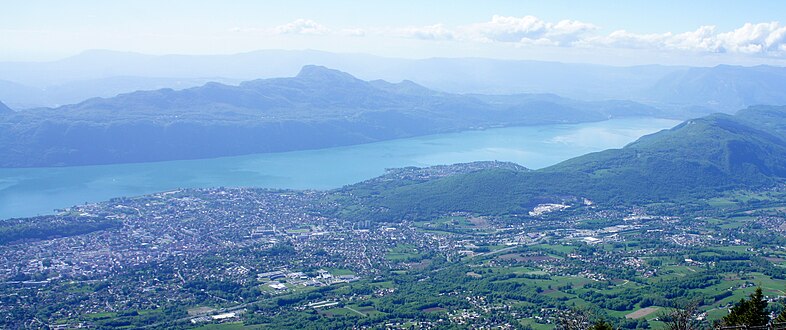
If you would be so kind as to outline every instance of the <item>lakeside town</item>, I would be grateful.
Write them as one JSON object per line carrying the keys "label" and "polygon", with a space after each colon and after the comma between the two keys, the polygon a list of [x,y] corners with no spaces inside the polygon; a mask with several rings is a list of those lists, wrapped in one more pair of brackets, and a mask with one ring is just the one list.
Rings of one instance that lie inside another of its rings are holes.
{"label": "lakeside town", "polygon": [[[449,324],[482,324],[506,328],[552,326],[561,310],[578,303],[597,303],[610,314],[628,321],[631,327],[647,327],[674,295],[702,297],[706,303],[704,317],[714,317],[762,282],[770,299],[777,302],[786,287],[786,244],[780,244],[786,224],[782,208],[755,208],[721,220],[726,211],[703,211],[680,215],[667,208],[598,205],[586,199],[573,203],[537,205],[526,214],[494,216],[455,212],[431,220],[387,222],[342,218],[333,211],[340,205],[332,192],[272,190],[242,188],[183,189],[72,207],[48,218],[109,219],[121,225],[76,235],[14,241],[0,246],[0,304],[5,324],[70,328],[103,326],[179,324],[186,327],[204,324],[268,323],[285,313],[301,313],[327,320],[369,320],[368,328],[383,320],[388,324],[426,328]],[[416,308],[416,314],[397,311],[395,300],[404,307],[407,299],[395,297],[418,291],[417,283],[441,283],[445,287],[437,297]],[[397,170],[375,180],[426,178],[474,169],[470,167],[444,167],[425,172],[419,169]],[[516,284],[517,296],[486,297],[465,288],[495,286]],[[649,290],[668,290],[659,295],[632,298]],[[502,310],[509,316],[490,320],[485,317]]]}

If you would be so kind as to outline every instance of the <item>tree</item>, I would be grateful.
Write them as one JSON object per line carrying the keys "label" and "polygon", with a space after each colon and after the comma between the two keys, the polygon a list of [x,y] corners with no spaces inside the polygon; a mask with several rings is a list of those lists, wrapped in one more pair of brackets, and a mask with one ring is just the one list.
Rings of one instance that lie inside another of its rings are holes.
{"label": "tree", "polygon": [[786,324],[786,308],[782,310],[772,322],[774,323],[772,324]]}
{"label": "tree", "polygon": [[726,326],[766,326],[769,322],[769,316],[766,310],[767,306],[767,302],[764,298],[760,286],[747,300],[743,298],[732,308],[729,314],[722,319],[722,324]]}
{"label": "tree", "polygon": [[597,313],[586,309],[573,308],[560,314],[557,326],[557,330],[614,330],[614,327],[609,323],[602,319],[597,317]]}
{"label": "tree", "polygon": [[701,322],[698,321],[696,317],[699,305],[698,300],[694,300],[676,307],[661,317],[661,320],[666,324],[666,328],[670,330],[690,330],[699,329],[702,327]]}
{"label": "tree", "polygon": [[589,330],[614,330],[613,326],[604,320],[603,321],[602,319],[594,323],[593,326],[588,329]]}
{"label": "tree", "polygon": [[782,324],[786,323],[786,309],[779,314],[778,315],[773,321],[774,324]]}
{"label": "tree", "polygon": [[584,309],[573,308],[569,311],[563,312],[559,315],[557,329],[562,330],[584,330],[590,327],[591,322],[590,321],[592,313]]}

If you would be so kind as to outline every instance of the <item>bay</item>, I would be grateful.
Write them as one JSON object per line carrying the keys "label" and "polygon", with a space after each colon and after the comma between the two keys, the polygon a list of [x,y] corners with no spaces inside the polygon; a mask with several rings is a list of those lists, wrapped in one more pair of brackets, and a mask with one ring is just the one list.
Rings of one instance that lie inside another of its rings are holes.
{"label": "bay", "polygon": [[358,145],[323,149],[194,160],[91,166],[7,169],[0,169],[0,219],[50,214],[56,209],[123,196],[133,196],[181,188],[214,187],[254,187],[308,189],[330,189],[357,182],[383,174],[386,168],[410,166],[426,166],[486,160],[511,161],[532,169],[542,168],[579,155],[624,146],[641,136],[674,126],[679,122],[674,120],[647,118],[625,118],[589,123],[512,127],[433,135]]}

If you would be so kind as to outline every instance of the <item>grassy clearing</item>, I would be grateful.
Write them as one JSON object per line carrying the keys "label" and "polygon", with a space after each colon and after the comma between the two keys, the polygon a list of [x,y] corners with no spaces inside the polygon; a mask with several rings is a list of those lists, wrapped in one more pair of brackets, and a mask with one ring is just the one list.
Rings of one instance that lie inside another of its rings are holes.
{"label": "grassy clearing", "polygon": [[535,247],[547,250],[553,251],[557,253],[564,254],[568,254],[574,252],[576,248],[575,246],[565,245],[557,245],[541,244],[537,244],[539,245],[534,245],[531,247]]}
{"label": "grassy clearing", "polygon": [[519,320],[519,321],[522,326],[528,326],[535,330],[550,330],[555,328],[555,325],[551,324],[545,324],[537,323],[535,319],[529,318]]}
{"label": "grassy clearing", "polygon": [[401,244],[391,249],[385,256],[387,260],[396,262],[397,261],[404,261],[421,257],[417,250],[413,245],[405,244]]}
{"label": "grassy clearing", "polygon": [[100,313],[93,313],[84,315],[85,319],[96,321],[94,320],[99,320],[113,318],[117,316],[117,313],[113,312],[102,312]]}
{"label": "grassy clearing", "polygon": [[658,307],[647,307],[628,314],[624,316],[627,318],[630,319],[637,319],[644,318],[656,312],[661,308]]}
{"label": "grassy clearing", "polygon": [[748,251],[747,250],[751,248],[750,246],[742,245],[737,245],[735,246],[728,246],[714,247],[714,249],[718,250],[735,252],[742,253],[747,253]]}
{"label": "grassy clearing", "polygon": [[356,275],[353,271],[346,269],[332,268],[328,268],[330,269],[326,269],[329,273],[335,276],[348,275]]}

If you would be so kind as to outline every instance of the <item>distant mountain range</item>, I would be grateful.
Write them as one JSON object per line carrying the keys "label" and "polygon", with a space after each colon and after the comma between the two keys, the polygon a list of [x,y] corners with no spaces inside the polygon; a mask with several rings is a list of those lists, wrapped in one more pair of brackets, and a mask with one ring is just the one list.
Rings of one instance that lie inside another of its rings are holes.
{"label": "distant mountain range", "polygon": [[625,67],[533,61],[525,61],[466,58],[397,59],[360,54],[339,54],[316,51],[265,50],[233,55],[167,55],[159,56],[107,51],[90,51],[58,61],[48,62],[0,62],[0,99],[16,109],[76,103],[91,97],[110,97],[120,93],[165,88],[182,89],[201,85],[209,81],[233,84],[252,79],[295,75],[303,65],[315,64],[350,72],[362,79],[395,81],[410,80],[432,89],[452,93],[492,94],[549,93],[580,100],[600,100],[615,99],[630,100],[683,114],[683,118],[719,111],[730,112],[752,105],[765,104],[786,105],[786,96],[779,91],[786,85],[786,68],[767,66],[748,67],[726,66],[699,68],[653,65]]}
{"label": "distant mountain range", "polygon": [[33,87],[10,81],[0,80],[0,100],[6,100],[18,110],[41,107],[53,107],[80,102],[90,98],[99,97],[111,97],[123,93],[141,90],[152,90],[166,88],[181,89],[200,86],[210,82],[237,83],[238,81],[228,79],[216,78],[168,78],[117,76],[92,79],[86,80],[72,81],[39,87]]}
{"label": "distant mountain range", "polygon": [[[739,109],[753,105],[786,105],[786,94],[784,90],[786,83],[786,68],[767,66],[744,67],[723,65],[710,68],[695,68],[674,72],[662,78],[642,95],[656,101],[663,106],[667,104],[699,106],[714,110],[727,111],[731,109]],[[639,98],[632,99],[644,100]]]}
{"label": "distant mountain range", "polygon": [[689,202],[697,199],[714,197],[733,189],[754,189],[766,187],[786,181],[786,107],[758,106],[743,110],[734,115],[717,114],[687,121],[671,129],[643,137],[623,148],[588,154],[536,171],[506,167],[478,171],[434,179],[386,181],[373,180],[343,188],[354,204],[368,205],[366,217],[388,219],[424,217],[458,211],[476,212],[484,214],[526,214],[533,206],[543,203],[581,203],[585,198],[596,203],[626,203],[643,204],[657,202]]}
{"label": "distant mountain range", "polygon": [[134,92],[110,98],[92,98],[81,103],[54,108],[42,108],[19,111],[0,119],[0,167],[84,165],[188,159],[320,148],[363,143],[435,133],[500,126],[588,122],[623,116],[650,116],[660,114],[656,108],[628,101],[575,101],[551,95],[524,94],[503,96],[461,95],[434,91],[412,82],[363,81],[343,72],[319,66],[305,66],[296,77],[253,80],[235,86],[213,83],[178,91],[167,89]]}

